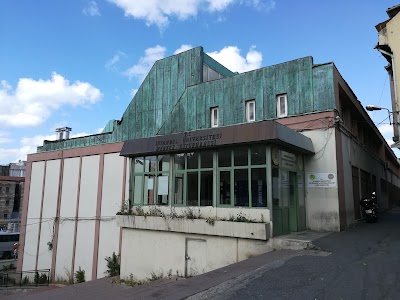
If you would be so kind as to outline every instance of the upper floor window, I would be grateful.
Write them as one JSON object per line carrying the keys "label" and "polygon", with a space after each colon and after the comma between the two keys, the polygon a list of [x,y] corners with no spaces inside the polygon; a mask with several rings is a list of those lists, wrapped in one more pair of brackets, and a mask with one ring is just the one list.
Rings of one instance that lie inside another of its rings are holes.
{"label": "upper floor window", "polygon": [[6,189],[6,193],[9,193],[9,187],[7,185]]}
{"label": "upper floor window", "polygon": [[212,107],[210,111],[210,115],[211,127],[218,127],[219,123],[219,114],[218,107]]}
{"label": "upper floor window", "polygon": [[246,101],[246,105],[245,109],[246,113],[246,120],[247,122],[251,122],[255,121],[255,100],[248,100],[250,101]]}
{"label": "upper floor window", "polygon": [[287,116],[287,94],[281,94],[283,95],[278,95],[276,99],[277,99],[277,117],[283,117]]}

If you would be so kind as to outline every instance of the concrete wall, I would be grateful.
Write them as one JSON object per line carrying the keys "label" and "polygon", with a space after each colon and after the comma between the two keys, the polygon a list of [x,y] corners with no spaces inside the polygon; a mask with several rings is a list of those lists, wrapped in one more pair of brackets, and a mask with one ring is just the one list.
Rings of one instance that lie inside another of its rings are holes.
{"label": "concrete wall", "polygon": [[120,228],[116,226],[115,217],[116,213],[120,210],[123,190],[123,177],[124,158],[117,153],[115,154],[108,154],[104,156],[104,170],[102,192],[101,212],[100,215],[104,221],[100,223],[98,258],[97,277],[100,278],[105,276],[106,266],[106,262],[105,257],[110,257],[114,251],[118,256],[119,252],[119,245],[118,241],[120,232]]}
{"label": "concrete wall", "polygon": [[45,173],[45,162],[37,162],[32,164],[31,177],[31,187],[29,193],[29,197],[28,210],[26,224],[26,232],[24,248],[24,258],[22,268],[24,270],[34,270],[36,267],[37,247],[38,243],[39,229],[41,209],[42,195],[43,181],[43,177]]}
{"label": "concrete wall", "polygon": [[50,269],[52,262],[52,251],[48,244],[49,243],[53,244],[54,232],[54,216],[56,215],[59,184],[60,166],[61,160],[51,160],[46,162],[45,186],[44,187],[42,210],[42,219],[39,245],[38,262],[37,269]]}
{"label": "concrete wall", "polygon": [[311,138],[316,153],[313,156],[305,158],[305,192],[307,228],[319,231],[340,231],[338,192],[337,186],[336,188],[317,188],[308,186],[308,179],[307,177],[309,173],[332,173],[337,174],[337,169],[335,141],[335,128],[324,129],[309,131],[304,131],[303,134]]}
{"label": "concrete wall", "polygon": [[[123,228],[122,233],[121,270],[121,277],[124,278],[132,274],[138,279],[143,279],[151,277],[152,272],[166,276],[170,271],[172,275],[185,276],[196,275],[214,270],[225,266],[272,250],[271,244],[266,241],[261,241],[224,237],[167,232]],[[198,267],[201,263],[205,263],[203,267]],[[189,245],[194,244],[194,249]],[[187,261],[184,256],[188,257]]]}
{"label": "concrete wall", "polygon": [[[117,227],[115,219],[116,212],[120,209],[122,200],[129,196],[129,186],[125,186],[129,181],[129,168],[127,168],[127,159],[118,155],[123,143],[99,147],[95,146],[72,150],[31,155],[28,170],[28,176],[30,183],[27,189],[26,204],[24,210],[27,226],[21,229],[21,247],[23,254],[19,256],[18,266],[19,270],[33,270],[37,268],[48,268],[52,270],[52,279],[67,280],[79,267],[85,271],[86,281],[105,276],[106,266],[105,256],[111,256],[114,251],[119,256],[120,246],[121,229]],[[48,246],[49,241],[54,248]]]}
{"label": "concrete wall", "polygon": [[[59,236],[56,256],[55,275],[56,279],[66,278],[72,274],[73,270],[72,265],[73,259],[75,228],[75,222],[76,208],[78,196],[78,188],[80,161],[80,157],[70,158],[64,160],[64,170],[62,186],[62,191],[60,209],[60,217],[63,221],[60,222],[58,236]],[[68,238],[62,238],[64,237],[70,237]]]}
{"label": "concrete wall", "polygon": [[92,155],[94,156],[83,157],[82,162],[81,177],[79,199],[78,218],[78,222],[76,240],[75,259],[74,268],[75,272],[79,267],[86,272],[86,280],[91,280],[92,278],[91,269],[92,271],[93,256],[94,246],[95,221],[97,201],[97,193],[99,170],[99,163],[100,155]]}

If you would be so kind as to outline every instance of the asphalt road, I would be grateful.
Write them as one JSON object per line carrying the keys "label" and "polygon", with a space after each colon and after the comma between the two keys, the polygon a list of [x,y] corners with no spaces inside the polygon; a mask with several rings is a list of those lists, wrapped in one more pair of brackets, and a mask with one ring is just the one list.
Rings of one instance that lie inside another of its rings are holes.
{"label": "asphalt road", "polygon": [[225,283],[203,294],[202,299],[318,299],[375,299],[400,299],[400,209],[396,208],[380,215],[379,223],[371,224],[360,222],[344,232],[331,234],[314,242],[315,245],[321,248],[321,252],[306,251],[301,255],[285,260],[274,268],[267,270],[260,269],[257,274],[252,274],[250,278],[243,277],[233,284]]}

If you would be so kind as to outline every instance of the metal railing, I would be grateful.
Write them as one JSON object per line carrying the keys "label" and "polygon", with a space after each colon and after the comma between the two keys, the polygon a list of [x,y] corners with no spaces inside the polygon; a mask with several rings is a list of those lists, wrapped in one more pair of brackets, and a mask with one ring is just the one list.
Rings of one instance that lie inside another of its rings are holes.
{"label": "metal railing", "polygon": [[17,287],[26,288],[30,287],[47,286],[49,285],[50,277],[50,269],[43,269],[39,270],[30,271],[14,272],[0,272],[0,288]]}

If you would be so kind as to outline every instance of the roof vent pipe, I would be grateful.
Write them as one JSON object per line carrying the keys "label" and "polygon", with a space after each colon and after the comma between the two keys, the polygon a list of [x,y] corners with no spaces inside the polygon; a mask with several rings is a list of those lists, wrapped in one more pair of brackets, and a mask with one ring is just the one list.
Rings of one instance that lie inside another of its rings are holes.
{"label": "roof vent pipe", "polygon": [[73,130],[69,127],[64,127],[63,130],[64,128],[63,132],[64,130],[64,136],[63,134],[64,139],[69,139],[70,137],[70,131]]}
{"label": "roof vent pipe", "polygon": [[62,140],[63,135],[62,128],[57,128],[55,129],[56,135],[56,140]]}

